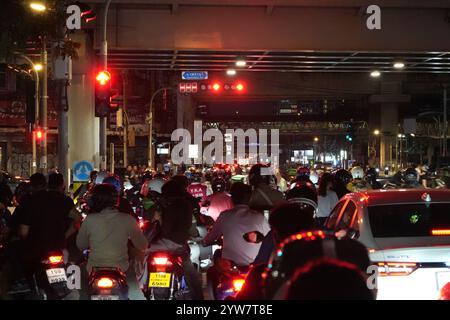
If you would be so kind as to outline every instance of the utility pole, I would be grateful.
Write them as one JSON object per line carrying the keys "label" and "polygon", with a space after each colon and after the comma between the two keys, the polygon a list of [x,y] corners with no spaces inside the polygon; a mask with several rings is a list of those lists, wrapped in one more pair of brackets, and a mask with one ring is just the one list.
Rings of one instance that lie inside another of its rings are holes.
{"label": "utility pole", "polygon": [[41,97],[42,101],[42,106],[41,119],[40,123],[43,130],[43,136],[41,142],[41,162],[40,164],[41,172],[45,174],[48,169],[47,156],[47,133],[48,129],[47,120],[48,117],[47,112],[48,94],[47,90],[48,86],[47,87],[48,77],[48,61],[46,43],[46,37],[45,34],[42,38],[42,50],[41,54],[42,64],[43,69],[42,70],[42,93]]}
{"label": "utility pole", "polygon": [[39,126],[39,102],[40,98],[39,91],[39,76],[38,72],[35,67],[35,65],[31,59],[25,55],[18,52],[14,53],[19,56],[28,62],[31,66],[33,71],[35,84],[35,110],[34,123],[32,129],[32,153],[31,174],[29,175],[36,173],[38,165],[37,164],[37,150],[36,135],[35,131]]}
{"label": "utility pole", "polygon": [[127,168],[128,164],[128,148],[127,150],[128,144],[128,118],[126,112],[126,107],[128,103],[128,95],[127,90],[128,82],[127,71],[122,72],[123,84],[123,107],[122,105],[123,113],[123,160],[124,168]]}
{"label": "utility pole", "polygon": [[149,111],[149,115],[147,118],[149,125],[148,146],[148,166],[150,169],[154,169],[153,145],[153,102],[156,96],[159,92],[161,92],[173,89],[170,87],[166,87],[158,89],[154,92],[151,98],[150,103]]}
{"label": "utility pole", "polygon": [[[100,170],[106,170],[107,160],[107,121],[108,117],[100,117],[99,120],[100,124],[99,129],[100,141],[99,145],[100,159]],[[103,24],[102,41],[100,55],[101,60],[100,62],[103,70],[107,70],[107,19],[108,11],[111,1],[112,0],[107,0],[103,12]]]}

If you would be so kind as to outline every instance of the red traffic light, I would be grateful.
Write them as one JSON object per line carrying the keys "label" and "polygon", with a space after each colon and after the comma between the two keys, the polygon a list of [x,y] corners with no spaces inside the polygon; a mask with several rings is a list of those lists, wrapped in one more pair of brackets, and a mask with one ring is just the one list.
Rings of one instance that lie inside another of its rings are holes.
{"label": "red traffic light", "polygon": [[35,130],[35,136],[37,140],[42,140],[44,136],[44,132],[43,131],[39,129],[40,130]]}
{"label": "red traffic light", "polygon": [[242,91],[244,90],[244,85],[242,83],[238,83],[236,86],[236,90],[241,92]]}
{"label": "red traffic light", "polygon": [[219,92],[218,91],[220,90],[221,86],[219,83],[214,83],[212,86],[213,91]]}
{"label": "red traffic light", "polygon": [[96,78],[97,83],[103,86],[110,82],[111,76],[111,75],[108,71],[104,70],[97,73]]}

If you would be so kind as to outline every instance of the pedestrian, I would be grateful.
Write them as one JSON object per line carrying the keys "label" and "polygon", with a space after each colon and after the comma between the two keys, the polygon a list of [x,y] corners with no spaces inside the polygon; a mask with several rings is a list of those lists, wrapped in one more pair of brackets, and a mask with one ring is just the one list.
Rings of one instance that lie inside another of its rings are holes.
{"label": "pedestrian", "polygon": [[326,220],[330,214],[332,210],[339,201],[336,192],[331,189],[333,188],[332,175],[327,172],[322,175],[319,181],[318,196],[318,206],[317,211],[315,216],[316,220],[316,224],[319,226],[323,226]]}

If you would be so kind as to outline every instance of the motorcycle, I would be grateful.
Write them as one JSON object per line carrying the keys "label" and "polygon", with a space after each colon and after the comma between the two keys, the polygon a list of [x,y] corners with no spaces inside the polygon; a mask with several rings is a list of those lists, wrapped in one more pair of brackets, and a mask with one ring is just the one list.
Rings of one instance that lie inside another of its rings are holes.
{"label": "motorcycle", "polygon": [[13,284],[8,292],[8,297],[14,299],[28,298],[40,300],[62,300],[72,292],[67,286],[68,279],[66,273],[63,252],[61,251],[55,251],[48,254],[45,259],[41,261],[36,265],[33,273],[30,278],[20,278]]}
{"label": "motorcycle", "polygon": [[91,272],[88,279],[89,287],[89,294],[90,300],[128,300],[128,287],[125,274],[121,270],[117,268],[99,267],[95,267]]}
{"label": "motorcycle", "polygon": [[164,252],[154,252],[149,255],[147,259],[148,280],[143,292],[148,300],[187,300],[190,298],[189,294],[189,290],[186,283],[183,270],[183,259],[181,254]]}
{"label": "motorcycle", "polygon": [[[214,255],[214,267],[208,269],[207,274],[207,280],[209,295],[215,300],[232,300],[242,289],[245,283],[246,276],[251,266],[238,266],[232,261],[221,258],[221,250],[217,250]],[[256,230],[243,235],[243,238],[250,243],[259,243],[263,241],[264,235]]]}

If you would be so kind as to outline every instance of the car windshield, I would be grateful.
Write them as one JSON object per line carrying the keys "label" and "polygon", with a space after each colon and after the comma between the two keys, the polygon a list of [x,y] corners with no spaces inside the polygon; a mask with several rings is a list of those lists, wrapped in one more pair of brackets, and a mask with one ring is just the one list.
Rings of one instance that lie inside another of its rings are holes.
{"label": "car windshield", "polygon": [[450,203],[445,203],[425,204],[422,203],[418,204],[400,204],[390,205],[372,206],[368,207],[370,225],[374,237],[413,237],[432,236],[432,230],[450,229]]}

